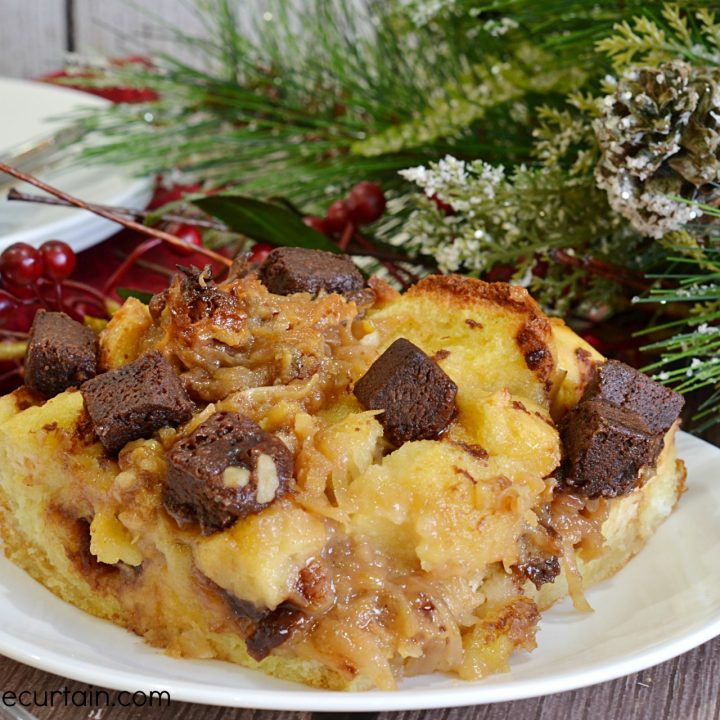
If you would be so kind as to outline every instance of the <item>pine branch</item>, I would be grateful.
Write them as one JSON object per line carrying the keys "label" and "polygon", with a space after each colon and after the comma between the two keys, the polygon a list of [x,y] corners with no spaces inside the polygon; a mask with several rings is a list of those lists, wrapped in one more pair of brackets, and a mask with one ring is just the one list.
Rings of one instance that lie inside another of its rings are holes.
{"label": "pine branch", "polygon": [[665,304],[672,303],[690,304],[690,316],[685,320],[666,324],[653,329],[671,329],[675,332],[671,337],[647,345],[642,349],[662,354],[662,358],[645,369],[655,373],[655,378],[672,385],[680,392],[687,393],[706,388],[716,389],[704,404],[698,417],[702,422],[702,430],[720,420],[720,244],[718,239],[713,239],[711,247],[704,250],[702,257],[689,257],[682,254],[687,250],[681,246],[675,248],[675,254],[667,257],[672,271],[660,276],[672,282],[672,287],[655,287],[645,297],[636,299],[638,303],[649,302]]}

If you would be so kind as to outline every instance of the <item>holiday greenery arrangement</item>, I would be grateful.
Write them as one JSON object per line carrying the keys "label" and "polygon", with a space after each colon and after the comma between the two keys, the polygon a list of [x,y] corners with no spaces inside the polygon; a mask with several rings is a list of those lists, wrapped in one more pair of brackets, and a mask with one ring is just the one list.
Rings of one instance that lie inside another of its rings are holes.
{"label": "holiday greenery arrangement", "polygon": [[162,55],[147,62],[98,64],[76,61],[72,82],[132,88],[147,102],[119,105],[81,118],[89,131],[105,139],[86,151],[86,157],[136,163],[142,171],[178,174],[203,184],[200,192],[186,197],[225,228],[264,243],[339,248],[381,264],[399,284],[406,284],[428,269],[506,279],[528,286],[548,310],[586,322],[647,310],[643,323],[655,375],[686,392],[711,388],[699,415],[705,425],[720,418],[720,232],[720,21],[711,2],[651,3],[641,1],[527,0],[388,0],[367,4],[345,0],[309,0],[271,3],[250,33],[231,0],[195,0],[207,31],[201,38],[170,28],[178,44],[197,53],[193,62]]}

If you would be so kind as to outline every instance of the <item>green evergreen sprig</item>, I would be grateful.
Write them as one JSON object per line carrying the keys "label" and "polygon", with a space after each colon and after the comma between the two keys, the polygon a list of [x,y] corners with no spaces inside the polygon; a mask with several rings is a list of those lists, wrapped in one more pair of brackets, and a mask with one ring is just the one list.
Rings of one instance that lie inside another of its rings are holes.
{"label": "green evergreen sprig", "polygon": [[704,429],[720,420],[720,239],[713,239],[713,246],[706,248],[698,257],[687,257],[687,247],[678,246],[669,258],[674,265],[673,271],[658,275],[657,279],[669,283],[670,287],[657,287],[651,290],[647,297],[635,299],[637,303],[690,304],[689,317],[655,326],[647,332],[672,332],[671,337],[646,345],[643,349],[655,353],[663,353],[660,359],[645,370],[655,373],[656,378],[674,386],[679,392],[686,393],[708,388],[715,390],[702,405],[696,419],[700,423],[698,430]]}

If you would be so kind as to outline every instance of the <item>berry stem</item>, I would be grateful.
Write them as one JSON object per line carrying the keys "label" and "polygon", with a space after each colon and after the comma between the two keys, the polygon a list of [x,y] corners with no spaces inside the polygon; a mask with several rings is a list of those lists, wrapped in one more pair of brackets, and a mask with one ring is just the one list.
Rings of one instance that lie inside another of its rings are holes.
{"label": "berry stem", "polygon": [[345,252],[346,252],[351,239],[355,233],[356,229],[355,225],[351,222],[348,222],[343,231],[339,241],[338,246]]}
{"label": "berry stem", "polygon": [[651,286],[625,268],[588,256],[579,258],[561,249],[552,249],[549,254],[551,260],[566,265],[582,269],[591,274],[597,275],[636,290],[647,291]]}
{"label": "berry stem", "polygon": [[98,315],[96,317],[100,318],[107,317],[109,314],[105,304],[100,304],[95,301],[77,297],[70,300],[67,306],[69,310],[71,310],[70,314],[76,317],[80,322],[84,322],[87,313],[80,311],[77,306],[80,306],[93,308],[98,311]]}
{"label": "berry stem", "polygon": [[93,297],[96,302],[98,302],[101,307],[105,308],[106,315],[107,313],[107,304],[108,298],[95,288],[84,283],[68,279],[62,282],[66,287],[84,292]]}
{"label": "berry stem", "polygon": [[[379,261],[392,277],[400,284],[403,289],[409,288],[408,275],[411,279],[411,283],[414,275],[394,262],[386,260],[381,260]],[[368,249],[372,249],[371,243],[361,235],[359,233],[355,232],[353,236],[357,244],[363,248]],[[403,276],[403,272],[407,273],[407,275]]]}
{"label": "berry stem", "polygon": [[50,304],[40,291],[40,287],[38,282],[33,282],[31,287],[36,296],[36,301],[40,303],[45,310],[51,310]]}
{"label": "berry stem", "polygon": [[[165,242],[186,251],[188,245],[180,239],[164,231],[144,225],[133,220],[128,219],[114,212],[106,210],[101,207],[89,205],[84,201],[54,187],[33,176],[11,167],[4,163],[0,162],[0,171],[34,186],[52,195],[65,201],[74,206],[91,212],[137,232]],[[200,248],[196,251],[227,267],[233,265],[231,260],[205,247]]]}
{"label": "berry stem", "polygon": [[158,238],[150,238],[137,246],[126,258],[108,279],[104,286],[105,293],[109,295],[130,270],[138,259],[143,255],[160,244],[162,240]]}

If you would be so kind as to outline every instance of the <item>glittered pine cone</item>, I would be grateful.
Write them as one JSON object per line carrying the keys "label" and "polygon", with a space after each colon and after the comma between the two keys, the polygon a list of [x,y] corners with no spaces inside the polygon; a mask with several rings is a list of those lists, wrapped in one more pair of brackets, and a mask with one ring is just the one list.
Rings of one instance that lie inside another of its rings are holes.
{"label": "glittered pine cone", "polygon": [[720,68],[694,68],[691,64],[677,60],[659,66],[631,69],[621,79],[614,94],[603,99],[603,115],[593,123],[601,154],[595,173],[598,185],[607,192],[610,205],[629,220],[639,232],[658,238],[694,219],[698,213],[692,206],[674,199],[673,195],[705,202],[720,194],[711,184],[720,179]]}

